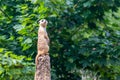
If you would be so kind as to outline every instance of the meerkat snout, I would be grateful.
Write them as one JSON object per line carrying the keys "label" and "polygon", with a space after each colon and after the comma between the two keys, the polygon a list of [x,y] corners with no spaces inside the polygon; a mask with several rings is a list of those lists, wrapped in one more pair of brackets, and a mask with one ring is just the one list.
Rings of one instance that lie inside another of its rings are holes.
{"label": "meerkat snout", "polygon": [[46,19],[42,19],[39,21],[39,25],[45,27],[46,27],[47,23],[48,23]]}

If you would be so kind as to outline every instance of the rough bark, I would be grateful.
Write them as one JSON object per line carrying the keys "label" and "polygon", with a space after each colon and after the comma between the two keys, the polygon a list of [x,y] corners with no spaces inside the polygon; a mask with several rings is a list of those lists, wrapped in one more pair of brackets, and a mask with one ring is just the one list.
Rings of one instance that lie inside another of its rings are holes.
{"label": "rough bark", "polygon": [[38,64],[36,66],[35,79],[33,80],[51,80],[50,69],[50,59],[49,55],[42,55],[38,57]]}

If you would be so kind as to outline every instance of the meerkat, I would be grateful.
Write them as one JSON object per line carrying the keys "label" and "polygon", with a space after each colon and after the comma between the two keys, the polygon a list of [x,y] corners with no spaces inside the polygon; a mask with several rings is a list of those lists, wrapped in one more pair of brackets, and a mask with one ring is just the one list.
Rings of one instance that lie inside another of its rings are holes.
{"label": "meerkat", "polygon": [[49,50],[49,39],[46,29],[47,24],[48,24],[47,20],[43,19],[42,18],[39,22],[38,36],[37,49],[38,52],[36,58],[36,64],[38,64],[38,58],[39,56],[49,54],[48,52]]}

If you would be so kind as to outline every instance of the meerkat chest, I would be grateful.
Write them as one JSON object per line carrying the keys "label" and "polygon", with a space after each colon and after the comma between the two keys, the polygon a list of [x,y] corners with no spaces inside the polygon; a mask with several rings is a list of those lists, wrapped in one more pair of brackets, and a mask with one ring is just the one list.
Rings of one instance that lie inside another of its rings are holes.
{"label": "meerkat chest", "polygon": [[42,37],[43,36],[47,33],[46,30],[46,28],[40,26],[38,31],[38,35]]}
{"label": "meerkat chest", "polygon": [[40,27],[38,31],[38,42],[41,43],[46,43],[45,35],[47,34],[46,29],[42,27]]}
{"label": "meerkat chest", "polygon": [[47,33],[46,32],[46,28],[41,26],[39,27],[39,31]]}

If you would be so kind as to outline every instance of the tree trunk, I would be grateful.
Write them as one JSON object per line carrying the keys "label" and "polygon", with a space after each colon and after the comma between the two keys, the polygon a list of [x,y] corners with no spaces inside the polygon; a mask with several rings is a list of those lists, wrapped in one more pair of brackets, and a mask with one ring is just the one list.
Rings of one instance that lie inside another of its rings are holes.
{"label": "tree trunk", "polygon": [[35,79],[33,80],[51,80],[50,69],[50,59],[49,55],[42,55],[40,56],[39,56],[38,60],[38,64],[36,66]]}

